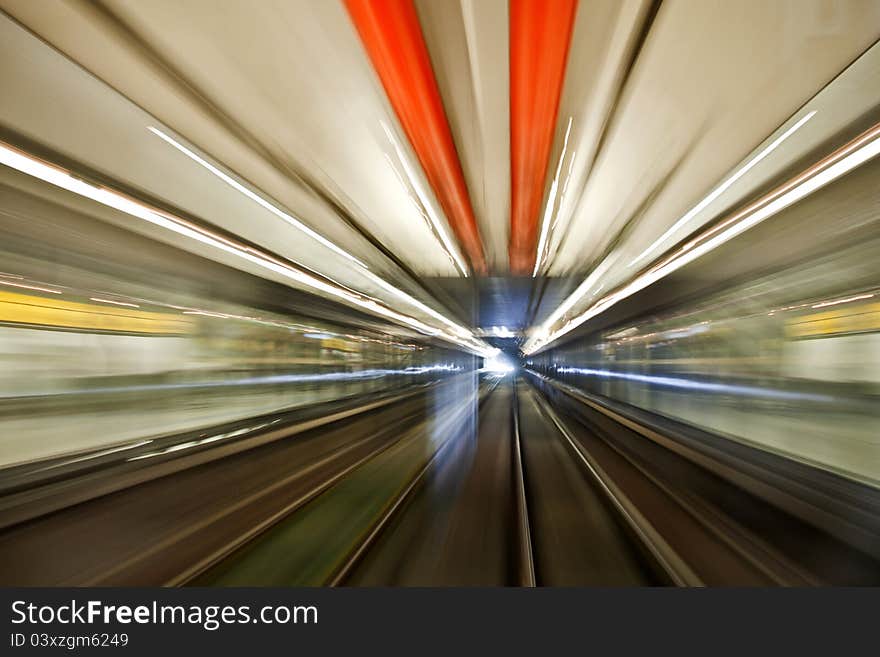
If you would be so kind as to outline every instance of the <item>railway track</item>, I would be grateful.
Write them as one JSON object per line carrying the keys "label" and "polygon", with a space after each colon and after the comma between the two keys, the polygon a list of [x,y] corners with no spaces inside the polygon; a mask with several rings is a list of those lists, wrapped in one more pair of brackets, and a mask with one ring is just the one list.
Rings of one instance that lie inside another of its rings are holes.
{"label": "railway track", "polygon": [[295,511],[374,456],[391,447],[402,435],[425,422],[430,413],[425,397],[435,390],[422,392],[350,414],[314,427],[301,423],[282,430],[272,426],[273,435],[241,436],[242,446],[213,443],[217,456],[205,451],[179,460],[197,459],[196,464],[162,463],[168,472],[130,471],[129,463],[110,464],[108,490],[102,494],[89,493],[78,500],[77,486],[101,489],[101,471],[96,469],[53,483],[45,513],[35,514],[29,504],[27,517],[0,530],[0,578],[7,585],[173,585],[183,583]]}
{"label": "railway track", "polygon": [[[880,580],[877,560],[805,525],[666,444],[670,436],[647,440],[633,420],[569,391],[562,397],[550,385],[531,375],[484,380],[478,389],[447,395],[433,389],[291,437],[272,440],[73,504],[0,530],[0,575],[7,584],[125,585],[542,586],[778,586]],[[824,550],[825,561],[804,559],[785,537],[807,538],[806,550]],[[826,562],[833,557],[839,571],[829,573]]]}
{"label": "railway track", "polygon": [[453,444],[446,445],[447,453],[438,453],[388,508],[331,583],[354,585],[497,585],[518,586],[563,585],[636,585],[660,583],[662,578],[655,576],[636,538],[623,526],[613,505],[599,492],[597,483],[566,450],[564,437],[538,409],[533,392],[523,383],[504,382],[483,405],[478,430],[469,449],[462,445],[453,460]]}

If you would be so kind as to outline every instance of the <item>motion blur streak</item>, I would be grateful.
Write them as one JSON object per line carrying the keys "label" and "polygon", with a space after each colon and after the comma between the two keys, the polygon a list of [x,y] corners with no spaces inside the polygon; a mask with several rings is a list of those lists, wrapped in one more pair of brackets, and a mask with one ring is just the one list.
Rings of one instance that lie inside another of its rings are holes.
{"label": "motion blur streak", "polygon": [[489,353],[491,349],[472,338],[470,333],[463,329],[457,332],[464,333],[465,339],[428,326],[413,318],[390,309],[376,301],[328,283],[316,277],[281,262],[276,258],[234,241],[156,209],[148,207],[112,190],[96,187],[74,177],[62,170],[47,164],[0,143],[0,162],[68,190],[204,243],[228,252],[283,275],[297,282],[344,300],[378,314],[401,321],[429,335],[443,335],[451,341],[473,349],[477,353]]}
{"label": "motion blur streak", "polygon": [[549,328],[558,320],[588,292],[592,282],[589,277],[545,322],[537,339],[525,345],[524,352],[529,354],[544,347],[620,301],[643,289],[716,248],[736,236],[819,189],[880,154],[880,123],[769,194],[733,214],[686,243],[679,249],[620,289],[605,297],[548,335]]}
{"label": "motion blur streak", "polygon": [[264,0],[121,0],[46,2],[0,0],[0,453],[0,584],[65,586],[880,586],[880,0],[765,2],[622,0]]}
{"label": "motion blur streak", "polygon": [[[306,226],[301,222],[269,202],[211,164],[201,157],[155,127],[149,126],[148,130],[186,155],[232,187],[249,198],[270,211],[334,252],[339,254],[358,265],[371,280],[387,290],[391,291],[408,303],[415,306],[451,327],[461,336],[468,337],[470,333],[435,310],[415,299],[398,288],[391,285],[382,278],[372,273],[367,266],[349,253]],[[388,133],[390,139],[394,138]],[[401,158],[404,163],[406,158]]]}
{"label": "motion blur streak", "polygon": [[536,0],[512,0],[510,4],[510,51],[511,183],[512,200],[509,254],[511,273],[523,275],[531,274],[535,264],[539,217],[553,136],[555,128],[577,0],[562,0],[547,3]]}
{"label": "motion blur streak", "polygon": [[149,131],[208,170],[227,184],[296,228],[324,246],[363,267],[367,266],[350,254],[308,227],[296,218],[281,210],[228,175],[162,131],[152,126],[147,126]]}
{"label": "motion blur streak", "polygon": [[600,370],[585,368],[568,367],[555,370],[560,374],[574,374],[607,378],[617,378],[663,386],[701,391],[729,393],[740,395],[749,395],[771,399],[779,399],[824,402],[831,402],[835,400],[833,396],[793,392],[750,386],[741,386],[725,384],[709,383],[681,378],[641,375],[616,372],[608,370]]}
{"label": "motion blur streak", "polygon": [[[108,308],[94,304],[89,304],[0,292],[0,322],[81,329],[106,330],[134,333],[176,334],[185,333],[192,325],[191,321],[176,314],[168,313],[145,312]],[[139,308],[137,304],[122,303],[90,298],[90,300]],[[36,291],[57,292],[44,288],[34,287]]]}
{"label": "motion blur streak", "polygon": [[811,119],[816,114],[815,110],[805,115],[740,168],[714,189],[696,205],[678,220],[651,245],[629,264],[633,266],[652,253],[666,241],[668,237],[686,224],[721,195],[750,170],[762,161],[786,140]]}
{"label": "motion blur streak", "polygon": [[486,272],[485,255],[464,178],[415,9],[411,0],[346,0],[346,6],[386,92],[449,221],[476,272],[482,274]]}

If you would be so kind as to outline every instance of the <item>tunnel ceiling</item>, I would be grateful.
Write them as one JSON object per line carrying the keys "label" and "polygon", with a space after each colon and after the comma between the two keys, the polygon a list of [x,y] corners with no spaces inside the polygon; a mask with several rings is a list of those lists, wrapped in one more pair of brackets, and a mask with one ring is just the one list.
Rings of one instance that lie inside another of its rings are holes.
{"label": "tunnel ceiling", "polygon": [[[3,0],[4,79],[29,91],[3,103],[3,140],[41,144],[63,162],[75,162],[94,176],[207,223],[369,300],[424,326],[437,327],[471,349],[489,326],[545,336],[596,301],[596,294],[625,282],[722,213],[752,198],[874,106],[868,84],[878,69],[880,6],[861,3],[662,2],[655,0],[544,3],[533,0],[368,0],[235,3],[119,0],[46,3]],[[154,226],[138,226],[139,233],[177,243]],[[215,253],[213,259],[254,271],[252,266]],[[475,334],[463,339],[459,321]]]}

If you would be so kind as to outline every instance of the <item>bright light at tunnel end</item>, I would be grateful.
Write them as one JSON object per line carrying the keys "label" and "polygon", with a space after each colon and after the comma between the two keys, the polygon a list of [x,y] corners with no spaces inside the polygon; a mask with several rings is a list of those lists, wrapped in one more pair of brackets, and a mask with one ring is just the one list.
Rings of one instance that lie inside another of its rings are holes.
{"label": "bright light at tunnel end", "polygon": [[503,376],[513,373],[518,369],[514,361],[508,356],[502,352],[498,352],[487,356],[484,361],[483,371],[492,374]]}

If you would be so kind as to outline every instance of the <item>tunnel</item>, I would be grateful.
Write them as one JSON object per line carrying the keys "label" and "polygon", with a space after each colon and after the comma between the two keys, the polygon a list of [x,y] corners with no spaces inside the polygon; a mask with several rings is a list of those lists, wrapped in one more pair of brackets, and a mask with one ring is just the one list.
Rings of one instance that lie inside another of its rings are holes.
{"label": "tunnel", "polygon": [[146,0],[0,0],[0,585],[35,587],[799,587],[880,585],[880,3],[868,1],[578,0]]}

